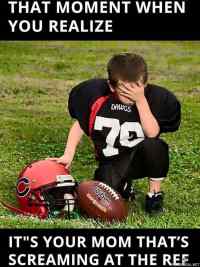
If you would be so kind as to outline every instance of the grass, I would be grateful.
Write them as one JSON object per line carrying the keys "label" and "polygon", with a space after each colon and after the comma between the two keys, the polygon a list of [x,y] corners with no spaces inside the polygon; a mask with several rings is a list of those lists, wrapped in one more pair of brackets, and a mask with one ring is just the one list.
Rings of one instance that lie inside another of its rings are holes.
{"label": "grass", "polygon": [[[117,41],[107,42],[82,41],[78,42],[43,42],[0,42],[0,119],[1,123],[0,132],[0,197],[9,202],[15,204],[15,185],[17,176],[20,170],[30,161],[44,158],[48,156],[61,156],[64,150],[66,137],[72,121],[66,110],[67,96],[72,86],[83,80],[93,77],[106,77],[105,65],[108,59],[115,53],[128,51],[142,54],[146,59],[149,65],[150,75],[150,81],[169,88],[178,96],[182,104],[182,122],[180,130],[176,133],[163,135],[164,139],[170,144],[170,156],[171,162],[169,176],[162,187],[166,194],[165,201],[166,212],[162,216],[154,218],[145,215],[143,207],[144,199],[147,188],[147,183],[145,179],[136,182],[137,198],[135,203],[129,203],[129,215],[126,223],[109,225],[82,218],[78,220],[49,220],[43,221],[33,218],[25,218],[14,215],[0,205],[0,228],[130,228],[200,228],[200,140],[199,136],[200,128],[199,120],[200,108],[200,66],[199,62],[200,54],[200,42],[121,42]],[[78,149],[72,168],[72,175],[79,180],[91,178],[96,167],[96,163],[93,154],[93,149],[88,139],[85,136]]]}

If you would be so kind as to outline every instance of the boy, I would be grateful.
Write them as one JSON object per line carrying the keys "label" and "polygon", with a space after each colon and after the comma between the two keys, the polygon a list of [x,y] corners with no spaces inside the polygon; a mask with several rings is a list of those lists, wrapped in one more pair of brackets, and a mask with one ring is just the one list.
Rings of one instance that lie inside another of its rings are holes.
{"label": "boy", "polygon": [[77,146],[80,141],[83,134],[87,134],[92,140],[95,148],[96,158],[99,162],[99,167],[95,172],[94,179],[101,181],[109,185],[119,192],[126,200],[133,195],[131,186],[132,180],[145,177],[149,177],[149,191],[146,196],[145,211],[152,214],[163,211],[163,194],[161,191],[161,181],[167,176],[169,165],[168,145],[162,140],[159,137],[161,133],[176,131],[180,124],[180,105],[175,96],[166,89],[155,85],[147,84],[148,78],[147,64],[141,56],[129,53],[125,53],[112,56],[107,66],[108,76],[108,80],[102,79],[94,79],[86,81],[73,88],[69,96],[68,108],[71,116],[76,119],[70,130],[65,151],[62,157],[52,159],[64,164],[69,168],[72,162]]}

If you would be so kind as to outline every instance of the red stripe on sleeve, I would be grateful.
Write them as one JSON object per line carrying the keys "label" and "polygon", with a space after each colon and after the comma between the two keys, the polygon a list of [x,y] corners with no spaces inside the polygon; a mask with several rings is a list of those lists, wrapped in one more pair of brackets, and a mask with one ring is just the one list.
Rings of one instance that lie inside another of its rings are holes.
{"label": "red stripe on sleeve", "polygon": [[91,112],[89,120],[89,136],[91,137],[94,124],[96,116],[98,112],[105,102],[108,100],[109,96],[108,94],[107,96],[103,96],[97,99],[93,104],[91,108]]}

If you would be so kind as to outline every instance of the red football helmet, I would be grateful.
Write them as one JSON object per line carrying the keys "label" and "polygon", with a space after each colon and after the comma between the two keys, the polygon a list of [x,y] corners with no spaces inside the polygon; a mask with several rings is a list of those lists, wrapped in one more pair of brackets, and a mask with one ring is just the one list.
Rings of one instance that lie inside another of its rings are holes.
{"label": "red football helmet", "polygon": [[32,216],[36,216],[42,219],[58,216],[63,218],[66,214],[69,217],[75,206],[76,195],[75,191],[76,183],[73,178],[62,164],[58,164],[57,162],[49,160],[42,160],[33,162],[24,168],[21,172],[18,178],[16,189],[16,194],[19,205],[19,208],[11,206],[5,203],[3,203],[6,207],[15,212],[20,214]]}

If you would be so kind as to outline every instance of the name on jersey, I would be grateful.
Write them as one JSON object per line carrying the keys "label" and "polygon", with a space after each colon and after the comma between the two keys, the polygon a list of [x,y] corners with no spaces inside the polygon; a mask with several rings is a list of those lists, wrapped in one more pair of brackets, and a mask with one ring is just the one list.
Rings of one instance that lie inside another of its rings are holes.
{"label": "name on jersey", "polygon": [[116,111],[120,111],[131,112],[132,110],[131,111],[131,106],[126,105],[122,104],[112,104],[111,106],[111,110]]}

